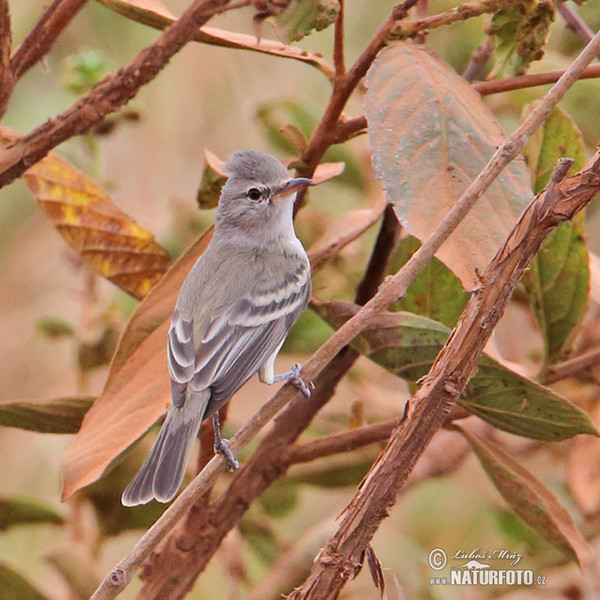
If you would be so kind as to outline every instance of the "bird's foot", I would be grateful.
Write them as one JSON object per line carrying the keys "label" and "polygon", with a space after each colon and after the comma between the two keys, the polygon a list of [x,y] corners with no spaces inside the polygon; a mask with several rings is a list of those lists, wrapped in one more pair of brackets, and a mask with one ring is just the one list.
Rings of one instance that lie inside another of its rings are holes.
{"label": "bird's foot", "polygon": [[238,461],[229,447],[227,440],[222,437],[220,425],[219,415],[218,411],[212,416],[214,433],[214,450],[215,454],[219,454],[224,457],[227,469],[231,472],[236,471],[239,467],[239,461]]}
{"label": "bird's foot", "polygon": [[215,440],[214,450],[216,454],[220,454],[224,458],[227,468],[231,473],[239,469],[239,462],[229,447],[227,440],[222,438],[217,439],[219,440]]}
{"label": "bird's foot", "polygon": [[290,370],[279,375],[275,375],[273,382],[285,380],[291,383],[302,392],[304,396],[309,397],[311,396],[311,390],[315,388],[314,382],[310,381],[306,383],[299,376],[303,366],[296,362]]}

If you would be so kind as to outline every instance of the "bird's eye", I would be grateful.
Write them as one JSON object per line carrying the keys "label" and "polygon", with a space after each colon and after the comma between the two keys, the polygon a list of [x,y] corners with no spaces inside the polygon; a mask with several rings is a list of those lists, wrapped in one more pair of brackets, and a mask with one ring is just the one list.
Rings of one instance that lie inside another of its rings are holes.
{"label": "bird's eye", "polygon": [[255,202],[260,200],[261,199],[263,194],[262,193],[260,189],[256,188],[250,188],[247,193],[247,198],[250,200]]}

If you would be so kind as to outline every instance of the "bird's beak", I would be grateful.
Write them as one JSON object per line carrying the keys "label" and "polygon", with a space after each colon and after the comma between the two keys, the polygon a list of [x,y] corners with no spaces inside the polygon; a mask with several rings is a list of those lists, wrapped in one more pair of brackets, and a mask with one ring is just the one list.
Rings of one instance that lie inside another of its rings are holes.
{"label": "bird's beak", "polygon": [[312,184],[312,180],[308,178],[300,177],[291,179],[286,182],[273,194],[272,198],[278,198],[291,195],[292,194],[311,185]]}

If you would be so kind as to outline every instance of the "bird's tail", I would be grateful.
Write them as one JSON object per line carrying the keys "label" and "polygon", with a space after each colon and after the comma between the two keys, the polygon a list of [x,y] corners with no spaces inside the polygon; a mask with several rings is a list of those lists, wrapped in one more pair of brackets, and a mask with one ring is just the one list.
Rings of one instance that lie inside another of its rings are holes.
{"label": "bird's tail", "polygon": [[161,502],[169,502],[176,494],[184,478],[185,468],[210,398],[210,391],[206,390],[200,393],[190,393],[189,387],[187,397],[182,406],[171,405],[159,434],[148,456],[135,476],[123,493],[121,501],[124,506],[134,506],[147,503],[154,498]]}

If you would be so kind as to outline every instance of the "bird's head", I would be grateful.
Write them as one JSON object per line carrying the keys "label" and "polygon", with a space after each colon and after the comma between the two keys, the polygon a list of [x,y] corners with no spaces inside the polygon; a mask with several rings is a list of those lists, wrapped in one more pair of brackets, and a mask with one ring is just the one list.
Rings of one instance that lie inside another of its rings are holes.
{"label": "bird's head", "polygon": [[224,168],[229,175],[227,182],[222,190],[217,213],[216,228],[235,229],[249,235],[263,237],[267,240],[288,237],[293,234],[293,207],[297,191],[313,183],[309,178],[294,177],[280,161],[268,154],[251,150],[242,150],[231,154]]}

